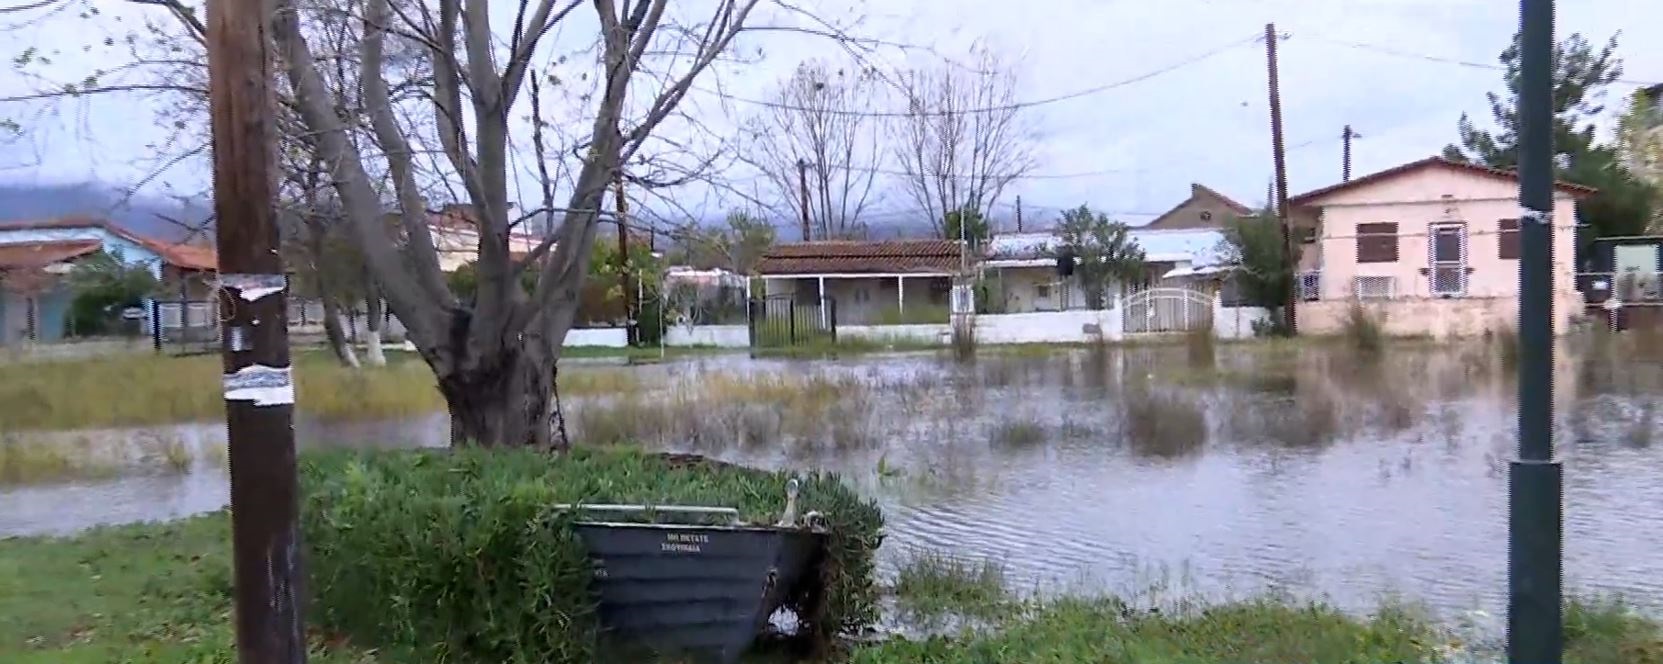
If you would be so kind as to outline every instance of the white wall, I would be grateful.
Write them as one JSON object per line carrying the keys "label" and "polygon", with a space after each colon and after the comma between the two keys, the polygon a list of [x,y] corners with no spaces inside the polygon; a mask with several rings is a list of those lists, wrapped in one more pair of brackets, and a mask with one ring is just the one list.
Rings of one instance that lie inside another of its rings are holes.
{"label": "white wall", "polygon": [[1041,312],[1010,314],[984,314],[976,316],[976,341],[983,344],[1044,343],[1079,343],[1120,340],[1122,333],[1122,312],[1118,308],[1105,310],[1080,310],[1056,312]]}
{"label": "white wall", "polygon": [[666,330],[664,342],[668,346],[712,346],[724,348],[739,348],[748,347],[750,343],[748,325],[707,325],[695,326],[673,325]]}
{"label": "white wall", "polygon": [[592,346],[621,348],[628,346],[628,334],[625,328],[573,328],[567,333],[563,345],[569,347]]}
{"label": "white wall", "polygon": [[1221,300],[1215,299],[1212,313],[1214,337],[1221,339],[1247,339],[1255,336],[1254,327],[1255,323],[1269,322],[1271,315],[1269,309],[1258,307],[1224,307]]}
{"label": "white wall", "polygon": [[838,325],[836,332],[839,339],[868,339],[881,342],[888,341],[905,341],[945,345],[951,342],[951,325],[946,323],[936,324],[889,325]]}

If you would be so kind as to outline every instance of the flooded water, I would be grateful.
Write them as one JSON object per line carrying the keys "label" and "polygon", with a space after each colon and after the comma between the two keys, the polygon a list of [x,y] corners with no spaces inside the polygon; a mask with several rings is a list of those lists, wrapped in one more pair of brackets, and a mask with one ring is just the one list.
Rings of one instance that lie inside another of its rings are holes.
{"label": "flooded water", "polygon": [[[1514,384],[1490,347],[1394,348],[1374,362],[1335,347],[1269,350],[1221,345],[1214,359],[1176,347],[985,356],[966,364],[928,354],[807,362],[717,357],[630,368],[649,389],[569,401],[569,422],[579,440],[625,439],[767,467],[810,467],[839,471],[881,501],[888,526],[882,562],[890,571],[911,552],[927,550],[1000,561],[1010,578],[1035,589],[1227,598],[1280,590],[1366,611],[1387,597],[1401,597],[1449,614],[1479,609],[1501,616],[1506,583],[1506,467],[1514,449]],[[1568,348],[1556,369],[1557,441],[1566,470],[1566,579],[1573,593],[1618,593],[1655,611],[1663,605],[1663,451],[1654,414],[1663,391],[1663,364],[1603,349]],[[226,500],[224,472],[212,461],[194,463],[187,471],[0,490],[0,535],[70,532],[96,524],[171,518],[217,508]],[[446,439],[443,417],[352,426],[301,423],[302,444],[438,445]],[[224,444],[218,426],[192,425],[165,431],[201,448]]]}

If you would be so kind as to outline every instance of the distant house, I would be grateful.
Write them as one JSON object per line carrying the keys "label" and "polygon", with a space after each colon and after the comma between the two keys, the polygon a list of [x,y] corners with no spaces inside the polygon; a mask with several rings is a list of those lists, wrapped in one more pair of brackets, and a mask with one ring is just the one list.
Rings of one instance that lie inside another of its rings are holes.
{"label": "distant house", "polygon": [[[451,272],[477,259],[479,247],[479,226],[471,204],[451,204],[428,214],[428,226],[442,271]],[[512,256],[520,257],[530,253],[544,239],[540,235],[517,229],[509,234],[509,251]]]}
{"label": "distant house", "polygon": [[212,292],[217,264],[214,248],[203,245],[172,243],[142,236],[100,219],[85,216],[49,220],[0,223],[0,345],[29,341],[49,342],[64,339],[66,314],[73,297],[62,280],[76,262],[104,250],[127,263],[145,265],[162,283],[165,291],[178,294],[184,299],[206,299]]}
{"label": "distant house", "polygon": [[1253,214],[1252,209],[1212,189],[1198,183],[1192,183],[1190,197],[1173,208],[1140,228],[1148,230],[1203,229],[1220,229],[1228,218]]}
{"label": "distant house", "polygon": [[[1088,303],[1078,273],[1064,278],[1058,270],[1057,252],[1062,240],[1053,232],[997,234],[986,243],[981,274],[995,283],[1000,302],[996,308],[1009,313],[1103,308],[1107,303]],[[1131,229],[1129,236],[1145,253],[1145,273],[1137,282],[1109,286],[1106,296],[1113,297],[1152,285],[1183,285],[1209,278],[1223,269],[1221,251],[1223,232],[1212,228],[1152,229],[1145,226]]]}
{"label": "distant house", "polygon": [[[1520,213],[1517,176],[1512,172],[1431,157],[1293,197],[1289,202],[1296,225],[1315,229],[1301,256],[1301,300],[1295,312],[1301,333],[1328,333],[1340,330],[1354,302],[1377,314],[1389,334],[1444,336],[1478,335],[1514,323],[1517,311]],[[1574,273],[1575,200],[1595,191],[1575,184],[1557,183],[1554,201],[1552,278],[1557,330],[1563,330],[1567,314],[1581,309]]]}
{"label": "distant house", "polygon": [[792,295],[798,300],[818,301],[828,298],[835,302],[837,323],[861,325],[910,320],[924,316],[945,320],[953,276],[961,274],[967,259],[958,242],[943,240],[889,240],[885,241],[822,241],[777,245],[769,249],[758,262],[754,272],[763,280],[766,296]]}

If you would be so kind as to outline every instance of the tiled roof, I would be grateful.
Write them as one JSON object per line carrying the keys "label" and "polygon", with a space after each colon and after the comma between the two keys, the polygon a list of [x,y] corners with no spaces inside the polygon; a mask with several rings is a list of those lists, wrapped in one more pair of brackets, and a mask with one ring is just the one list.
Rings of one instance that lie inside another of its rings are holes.
{"label": "tiled roof", "polygon": [[94,240],[72,240],[66,241],[30,242],[0,244],[0,269],[38,268],[76,258],[96,252],[101,248],[101,242]]}
{"label": "tiled roof", "polygon": [[129,240],[154,252],[166,263],[182,269],[212,271],[217,269],[217,253],[213,247],[195,244],[167,242],[138,234],[100,218],[81,216],[70,216],[54,219],[13,222],[0,222],[0,230],[37,230],[97,228]]}
{"label": "tiled roof", "polygon": [[760,274],[802,274],[867,273],[878,274],[925,273],[940,274],[957,272],[961,267],[962,257],[959,243],[947,240],[890,240],[886,241],[821,241],[780,245],[770,248],[757,263],[756,272]]}
{"label": "tiled roof", "polygon": [[[1428,158],[1405,164],[1295,196],[1288,201],[1291,206],[1301,206],[1310,204],[1318,198],[1347,189],[1368,185],[1428,167],[1444,167],[1486,176],[1517,181],[1518,175],[1516,171],[1493,168],[1481,165],[1454,161],[1438,156]],[[1563,181],[1556,181],[1555,185],[1558,190],[1578,196],[1590,195],[1598,192],[1595,188]]]}

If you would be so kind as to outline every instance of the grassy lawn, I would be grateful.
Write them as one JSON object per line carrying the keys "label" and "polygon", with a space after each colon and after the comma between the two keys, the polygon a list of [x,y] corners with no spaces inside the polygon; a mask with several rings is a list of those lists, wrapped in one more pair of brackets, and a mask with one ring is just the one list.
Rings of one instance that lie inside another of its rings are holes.
{"label": "grassy lawn", "polygon": [[[32,538],[0,540],[0,616],[0,660],[13,664],[180,663],[233,662],[229,522],[222,513],[164,525],[147,525],[100,529],[69,539]],[[338,664],[375,661],[367,655],[345,646],[325,649],[319,642],[311,661]]]}
{"label": "grassy lawn", "polygon": [[[921,609],[946,610],[956,605],[978,613],[998,605],[1003,627],[973,635],[863,646],[849,653],[853,664],[1135,663],[1140,664],[1376,664],[1380,662],[1435,662],[1449,638],[1410,609],[1387,607],[1362,620],[1321,606],[1269,600],[1248,601],[1162,614],[1132,608],[1114,599],[1071,599],[1041,603],[1008,599],[999,589],[998,574],[981,565],[949,563],[938,557],[922,557],[905,571],[896,590],[902,602]],[[228,521],[223,513],[168,524],[108,528],[65,539],[27,538],[0,540],[0,616],[0,661],[21,664],[232,662]],[[1663,661],[1663,641],[1656,624],[1633,615],[1616,603],[1572,603],[1567,609],[1567,662],[1574,664],[1657,664]],[[387,652],[376,653],[315,635],[311,661],[332,664],[412,661]]]}

